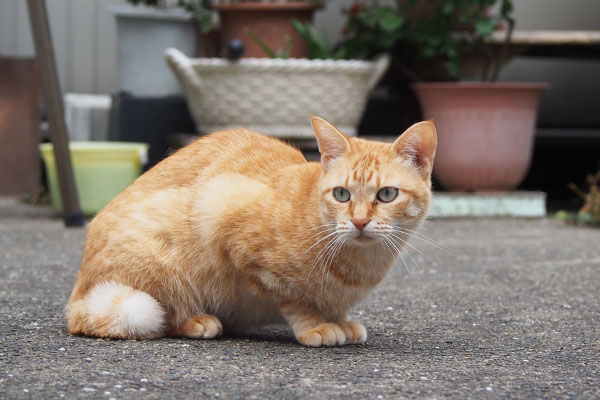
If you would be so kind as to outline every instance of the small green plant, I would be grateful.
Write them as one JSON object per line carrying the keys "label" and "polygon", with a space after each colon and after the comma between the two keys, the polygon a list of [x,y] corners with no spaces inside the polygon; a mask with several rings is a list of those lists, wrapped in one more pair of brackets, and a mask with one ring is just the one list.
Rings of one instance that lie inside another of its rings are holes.
{"label": "small green plant", "polygon": [[343,30],[343,40],[338,46],[343,53],[344,58],[367,59],[377,54],[390,51],[397,43],[407,36],[407,22],[408,18],[407,8],[399,4],[399,6],[361,3],[356,3],[346,11],[348,18]]}
{"label": "small green plant", "polygon": [[564,211],[557,212],[557,217],[568,221],[580,224],[587,224],[600,226],[600,169],[596,174],[587,176],[589,191],[585,192],[572,182],[568,187],[581,198],[583,199],[584,203],[582,207],[575,213],[571,213]]}
{"label": "small green plant", "polygon": [[178,5],[191,15],[200,33],[205,34],[214,30],[215,28],[212,9],[212,4],[211,0],[178,0]]}
{"label": "small green plant", "polygon": [[326,38],[321,36],[316,30],[313,24],[309,22],[305,22],[303,23],[297,20],[293,20],[292,23],[295,29],[302,38],[308,48],[308,57],[311,59],[341,59],[346,58],[343,50],[341,49],[335,50]]}
{"label": "small green plant", "polygon": [[[215,27],[213,22],[212,9],[212,0],[177,0],[175,6],[181,8],[191,15],[200,33],[204,34],[212,31]],[[147,6],[161,8],[168,8],[167,0],[127,0],[130,4],[137,5],[142,4]]]}
{"label": "small green plant", "polygon": [[[512,17],[513,5],[512,0],[396,0],[395,4],[390,2],[382,3],[375,0],[358,2],[348,10],[348,19],[344,29],[344,37],[339,47],[345,50],[344,58],[370,58],[379,53],[393,51],[397,54],[405,72],[413,80],[423,80],[420,71],[424,68],[432,68],[439,65],[439,71],[433,80],[454,80],[459,78],[462,66],[466,58],[475,54],[481,54],[485,60],[481,75],[482,80],[496,80],[501,67],[506,60],[515,22]],[[506,28],[505,42],[500,51],[493,51],[486,40],[500,26]],[[492,15],[489,9],[498,4],[498,14]]]}
{"label": "small green plant", "polygon": [[[401,28],[406,18],[402,12],[390,6],[379,6],[369,9],[357,4],[350,9],[350,18],[344,29],[345,33],[345,39],[334,47],[327,38],[319,34],[311,22],[301,22],[297,20],[292,21],[293,26],[308,47],[308,59],[368,59],[380,53],[389,51],[402,36]],[[268,45],[252,32],[246,31],[247,35],[254,41],[272,58],[287,58],[288,53],[271,49]]]}
{"label": "small green plant", "polygon": [[[309,59],[343,59],[345,54],[344,49],[334,49],[328,40],[320,35],[316,30],[311,22],[301,22],[294,19],[292,22],[294,28],[301,37],[307,46]],[[245,29],[244,33],[260,47],[270,58],[288,58],[291,52],[293,45],[291,38],[287,35],[284,39],[286,45],[284,49],[273,49],[266,44],[263,40],[250,29]]]}
{"label": "small green plant", "polygon": [[269,46],[256,34],[249,28],[245,28],[244,33],[260,47],[269,57],[274,58],[280,58],[284,59],[289,58],[293,45],[292,41],[289,35],[284,36],[285,48],[281,49],[274,50]]}
{"label": "small green plant", "polygon": [[[143,4],[147,6],[161,8],[177,7],[181,8],[191,15],[200,33],[205,34],[210,32],[215,29],[213,14],[213,4],[218,3],[218,0],[176,0],[176,2],[167,0],[125,0],[134,5]],[[290,2],[308,1],[315,4],[320,5],[324,4],[324,0],[286,0]],[[264,0],[227,0],[231,3],[246,2],[259,2]]]}

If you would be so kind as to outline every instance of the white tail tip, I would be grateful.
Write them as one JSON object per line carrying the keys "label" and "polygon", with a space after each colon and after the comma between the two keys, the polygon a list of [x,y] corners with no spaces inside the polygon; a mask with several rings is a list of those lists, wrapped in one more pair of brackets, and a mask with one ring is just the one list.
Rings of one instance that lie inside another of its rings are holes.
{"label": "white tail tip", "polygon": [[105,282],[94,287],[87,297],[87,310],[92,323],[105,325],[106,329],[111,336],[129,338],[154,338],[162,335],[164,324],[164,311],[160,305],[153,297],[146,293],[116,282]]}

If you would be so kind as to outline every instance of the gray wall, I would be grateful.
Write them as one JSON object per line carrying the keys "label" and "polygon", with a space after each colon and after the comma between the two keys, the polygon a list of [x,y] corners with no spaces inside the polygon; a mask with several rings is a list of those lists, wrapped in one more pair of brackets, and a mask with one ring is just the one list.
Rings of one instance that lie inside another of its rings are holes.
{"label": "gray wall", "polygon": [[515,6],[515,16],[517,20],[517,29],[530,30],[600,30],[600,1],[596,0],[514,0]]}
{"label": "gray wall", "polygon": [[[123,0],[46,0],[55,52],[62,90],[66,92],[91,93],[113,93],[117,88],[116,54],[116,28],[114,17],[107,12],[108,5],[121,4]],[[26,0],[0,0],[0,54],[7,56],[32,56],[34,52],[29,23]]]}
{"label": "gray wall", "polygon": [[[518,57],[502,69],[500,79],[506,81],[538,81],[549,82],[551,86],[544,96],[540,108],[539,125],[549,127],[600,128],[600,100],[598,96],[600,92],[600,60],[585,60]],[[517,19],[517,29],[526,30],[600,30],[600,0],[515,0],[515,15]]]}

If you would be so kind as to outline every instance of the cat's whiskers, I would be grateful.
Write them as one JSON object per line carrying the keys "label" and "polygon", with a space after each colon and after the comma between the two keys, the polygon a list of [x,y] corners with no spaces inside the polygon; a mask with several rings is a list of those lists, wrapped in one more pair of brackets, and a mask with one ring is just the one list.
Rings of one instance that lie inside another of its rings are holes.
{"label": "cat's whiskers", "polygon": [[387,224],[381,223],[377,223],[372,232],[375,236],[375,238],[385,245],[388,249],[393,257],[395,262],[398,255],[401,251],[395,246],[390,248],[389,242],[390,242],[388,237],[393,231],[393,227]]}
{"label": "cat's whiskers", "polygon": [[321,268],[320,290],[320,299],[323,300],[323,296],[325,283],[328,279],[329,275],[329,271],[335,261],[337,255],[343,246],[347,239],[345,234],[350,230],[345,225],[335,224],[324,224],[322,227],[335,225],[335,228],[327,228],[319,232],[318,234],[328,233],[312,245],[305,251],[305,253],[312,249],[323,242],[325,243],[316,256],[310,267],[306,280],[307,285],[313,272],[317,268]]}
{"label": "cat's whiskers", "polygon": [[393,241],[388,235],[382,236],[382,237],[385,243],[393,249],[394,250],[391,250],[395,256],[399,258],[402,262],[408,274],[412,273],[411,272],[408,266],[408,265],[402,256],[403,253],[406,254],[406,251],[405,251],[395,243]]}
{"label": "cat's whiskers", "polygon": [[416,247],[396,233],[392,233],[391,236],[399,240],[416,251],[428,260],[433,266],[437,266],[437,263]]}
{"label": "cat's whiskers", "polygon": [[[436,268],[438,267],[438,264],[416,247],[396,233],[392,233],[390,236],[396,240],[401,241],[404,245],[408,246],[416,251],[431,263],[432,266]],[[411,252],[405,251],[417,266],[421,272],[422,273],[423,271],[412,255],[409,253]]]}
{"label": "cat's whiskers", "polygon": [[395,228],[391,225],[384,223],[379,223],[373,228],[373,233],[385,243],[392,254],[395,263],[398,256],[403,263],[408,273],[411,273],[407,263],[402,256],[403,254],[407,254],[420,272],[422,272],[420,265],[416,261],[408,251],[407,252],[403,245],[407,242],[401,244],[394,241],[395,233],[394,235]]}
{"label": "cat's whiskers", "polygon": [[[336,229],[337,228],[329,228],[318,232],[305,239],[308,241],[310,241],[317,236],[325,234],[328,235],[332,233],[335,233]],[[305,249],[304,254],[308,253],[312,248],[318,244],[318,242],[316,242],[310,247],[306,250]],[[326,237],[324,238],[320,238],[322,239],[326,239]]]}
{"label": "cat's whiskers", "polygon": [[314,269],[318,266],[320,262],[325,261],[329,259],[330,254],[334,249],[336,247],[339,236],[334,236],[335,234],[340,235],[349,231],[345,225],[341,225],[337,223],[328,223],[318,227],[322,227],[335,225],[335,228],[327,228],[322,231],[318,232],[316,235],[312,235],[311,238],[319,234],[328,233],[324,237],[320,239],[308,248],[305,252],[306,253],[319,244],[332,236],[335,238],[330,239],[319,252],[312,263],[307,276],[306,280],[307,284]]}
{"label": "cat's whiskers", "polygon": [[441,250],[446,251],[450,253],[453,252],[447,247],[427,236],[421,233],[407,228],[403,228],[398,226],[393,226],[392,228],[394,232],[399,233],[405,234],[414,238],[420,240],[429,244]]}
{"label": "cat's whiskers", "polygon": [[398,256],[398,251],[391,247],[389,243],[388,244],[389,239],[384,235],[377,235],[377,238],[382,245],[390,252],[390,254],[393,258],[394,265],[396,261]]}
{"label": "cat's whiskers", "polygon": [[[337,229],[334,230],[334,231],[327,234],[327,235],[320,239],[307,249],[304,253],[308,253],[309,251],[320,243],[324,240],[338,233]],[[315,236],[317,235],[312,235]]]}
{"label": "cat's whiskers", "polygon": [[[311,265],[309,272],[306,279],[307,284],[313,271],[319,263],[320,261],[327,253],[330,247],[333,246],[338,236],[332,238],[327,242],[323,246],[316,256],[315,259]],[[330,237],[338,233],[336,228],[336,231],[327,235],[316,243],[311,246],[309,250],[316,246],[317,244]]]}
{"label": "cat's whiskers", "polygon": [[[434,240],[428,236],[414,230],[397,226],[393,226],[395,234],[403,235],[417,239],[423,242],[433,246],[438,249],[445,251],[450,254],[453,254],[453,251],[449,248]],[[413,248],[423,255],[435,268],[439,269],[444,270],[443,266],[435,261],[432,260],[426,255],[414,246],[410,244],[408,245]]]}
{"label": "cat's whiskers", "polygon": [[[321,279],[320,299],[323,301],[324,286],[329,277],[329,271],[337,254],[345,242],[346,241],[343,235],[336,237],[333,245],[328,251],[329,255],[324,259],[325,261],[323,265]],[[327,272],[327,275],[324,273]]]}
{"label": "cat's whiskers", "polygon": [[339,224],[335,223],[326,223],[321,225],[309,228],[307,229],[309,230],[313,230],[318,229],[323,227],[332,226],[336,227]]}
{"label": "cat's whiskers", "polygon": [[[307,229],[307,231],[313,231],[311,230],[321,229],[321,230],[313,234],[306,239],[310,241],[313,237],[321,235],[325,233],[330,233],[336,230],[336,228],[337,224],[333,223],[326,223],[328,224],[323,224],[318,226],[312,227]],[[303,253],[306,253],[319,243],[320,242],[316,242]],[[326,239],[327,235],[326,237],[322,238],[323,239],[321,240]]]}

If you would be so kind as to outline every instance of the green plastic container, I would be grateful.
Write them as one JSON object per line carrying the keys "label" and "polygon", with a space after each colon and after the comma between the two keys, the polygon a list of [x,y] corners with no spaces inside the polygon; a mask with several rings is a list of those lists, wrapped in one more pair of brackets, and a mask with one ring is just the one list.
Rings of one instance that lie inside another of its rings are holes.
{"label": "green plastic container", "polygon": [[[88,216],[94,215],[110,202],[114,197],[127,187],[140,175],[143,166],[147,160],[148,145],[144,143],[106,142],[71,142],[69,145],[71,157],[80,204],[83,213]],[[53,207],[58,213],[62,213],[62,203],[52,143],[44,143],[39,146],[46,169]]]}

